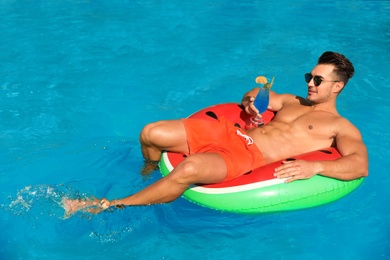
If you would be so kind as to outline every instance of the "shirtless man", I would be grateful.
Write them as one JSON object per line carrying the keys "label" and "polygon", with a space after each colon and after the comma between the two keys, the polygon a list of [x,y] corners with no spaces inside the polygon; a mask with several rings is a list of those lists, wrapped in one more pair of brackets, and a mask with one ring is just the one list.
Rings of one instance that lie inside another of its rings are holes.
{"label": "shirtless man", "polygon": [[[346,119],[340,116],[336,109],[336,101],[337,97],[354,73],[353,65],[344,55],[332,52],[325,52],[320,57],[317,64],[310,73],[305,74],[305,79],[308,84],[308,93],[306,99],[288,94],[280,94],[270,91],[270,108],[277,113],[271,122],[266,125],[248,130],[238,130],[241,134],[235,134],[237,130],[230,130],[235,126],[226,126],[227,122],[211,121],[214,126],[208,127],[209,121],[189,123],[187,119],[181,120],[160,121],[146,125],[140,134],[140,141],[142,145],[142,153],[146,160],[146,168],[153,169],[156,161],[159,161],[162,151],[180,152],[189,155],[168,175],[137,193],[124,198],[110,201],[106,199],[77,201],[67,200],[64,204],[69,213],[92,205],[103,210],[111,206],[136,205],[145,205],[170,202],[181,196],[190,185],[196,183],[215,183],[232,179],[264,164],[307,152],[333,146],[338,149],[342,157],[333,161],[308,161],[300,160],[284,162],[282,166],[275,169],[275,177],[280,178],[287,178],[286,182],[310,178],[316,174],[344,180],[351,180],[368,175],[368,155],[359,130]],[[219,128],[230,131],[234,142],[229,139],[228,143],[233,142],[243,143],[243,148],[232,155],[210,147],[204,144],[207,148],[198,147],[198,140],[193,132],[197,128],[210,137]],[[252,104],[260,88],[254,88],[243,96],[242,103],[246,112],[255,115],[259,112]],[[231,163],[240,155],[240,164]]]}

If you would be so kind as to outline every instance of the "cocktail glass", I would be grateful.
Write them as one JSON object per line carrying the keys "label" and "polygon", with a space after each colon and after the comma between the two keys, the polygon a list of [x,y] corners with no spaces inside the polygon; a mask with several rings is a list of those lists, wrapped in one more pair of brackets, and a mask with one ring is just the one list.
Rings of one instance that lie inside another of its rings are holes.
{"label": "cocktail glass", "polygon": [[[269,88],[260,88],[260,89],[254,101],[254,105],[259,112],[259,114],[261,114],[265,112],[267,110],[269,102]],[[264,121],[262,117],[258,115],[256,116],[252,116],[251,118],[251,122],[256,126],[260,126],[264,124]]]}

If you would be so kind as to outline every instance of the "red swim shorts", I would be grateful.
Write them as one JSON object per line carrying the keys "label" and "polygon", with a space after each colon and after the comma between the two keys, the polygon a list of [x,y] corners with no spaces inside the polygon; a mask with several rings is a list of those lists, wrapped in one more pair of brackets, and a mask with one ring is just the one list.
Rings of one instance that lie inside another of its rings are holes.
{"label": "red swim shorts", "polygon": [[265,164],[265,160],[261,152],[253,142],[252,138],[246,135],[245,131],[233,125],[234,124],[223,117],[217,120],[191,119],[193,118],[182,119],[186,130],[187,137],[190,154],[201,153],[217,153],[224,159],[227,169],[227,175],[224,181],[232,180],[233,179]]}

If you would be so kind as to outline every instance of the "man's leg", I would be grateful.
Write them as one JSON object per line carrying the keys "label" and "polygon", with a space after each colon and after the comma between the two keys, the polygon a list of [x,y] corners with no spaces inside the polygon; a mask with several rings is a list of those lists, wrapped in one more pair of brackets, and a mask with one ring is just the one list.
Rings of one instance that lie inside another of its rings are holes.
{"label": "man's leg", "polygon": [[[145,188],[139,192],[122,199],[113,200],[110,202],[104,199],[99,203],[97,199],[76,200],[64,199],[63,204],[67,217],[80,210],[85,211],[85,210],[91,213],[98,213],[110,206],[125,205],[129,206],[168,203],[180,197],[191,184],[202,183],[202,184],[217,183],[223,181],[226,177],[227,172],[226,165],[222,157],[215,153],[202,153],[189,156],[176,167],[170,174]],[[92,207],[97,207],[97,209],[90,208]]]}
{"label": "man's leg", "polygon": [[117,205],[144,205],[164,203],[170,202],[181,196],[188,187],[193,184],[200,183],[205,184],[222,182],[225,179],[227,172],[226,166],[224,160],[220,155],[213,153],[203,153],[201,154],[195,154],[188,157],[182,162],[168,175],[135,194],[122,199],[119,199],[111,202],[111,207],[113,202]]}
{"label": "man's leg", "polygon": [[142,173],[147,174],[158,168],[158,163],[160,159],[163,150],[167,150],[173,152],[177,152],[188,153],[188,149],[187,140],[185,129],[183,124],[181,120],[168,120],[164,121],[160,121],[146,125],[141,132],[140,136],[140,140],[142,153],[145,159],[145,164]]}

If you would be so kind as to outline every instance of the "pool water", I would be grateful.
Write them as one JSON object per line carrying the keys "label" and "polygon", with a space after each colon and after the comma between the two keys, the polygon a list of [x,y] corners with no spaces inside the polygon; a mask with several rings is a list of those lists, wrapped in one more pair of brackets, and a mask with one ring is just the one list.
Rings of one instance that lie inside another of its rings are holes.
{"label": "pool water", "polygon": [[[387,159],[390,142],[388,115],[390,52],[390,1],[384,1],[262,1],[84,1],[0,1],[0,105],[0,186],[0,259],[69,259],[199,259],[390,259],[390,208],[388,203],[390,178]],[[197,206],[181,198],[170,204],[114,210],[97,215],[79,214],[67,219],[60,205],[62,196],[75,197],[92,196],[114,198],[130,195],[160,178],[159,172],[145,178],[139,174],[142,164],[138,135],[143,126],[152,121],[184,117],[204,107],[218,103],[239,102],[244,92],[254,87],[254,78],[259,75],[276,76],[273,90],[306,96],[306,89],[303,74],[311,70],[320,54],[327,50],[341,52],[351,59],[357,72],[338,99],[339,112],[360,128],[369,152],[369,176],[357,190],[339,201],[320,207],[292,212],[261,215],[239,215],[221,212]]]}

